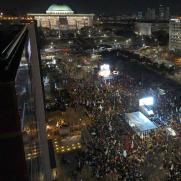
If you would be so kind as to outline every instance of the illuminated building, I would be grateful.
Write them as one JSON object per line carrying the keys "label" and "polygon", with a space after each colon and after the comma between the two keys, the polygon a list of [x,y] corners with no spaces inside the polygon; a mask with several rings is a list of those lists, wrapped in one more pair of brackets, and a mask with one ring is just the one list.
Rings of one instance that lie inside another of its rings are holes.
{"label": "illuminated building", "polygon": [[150,36],[152,33],[151,28],[152,30],[152,23],[137,22],[135,25],[135,33],[141,35],[141,36],[144,35]]}
{"label": "illuminated building", "polygon": [[181,18],[177,18],[175,19],[171,19],[169,25],[169,49],[175,51],[180,51],[181,49]]}
{"label": "illuminated building", "polygon": [[62,5],[52,4],[47,10],[45,14],[33,14],[29,13],[28,16],[32,17],[36,20],[39,27],[47,28],[51,29],[64,30],[73,30],[80,29],[83,27],[88,26],[92,26],[93,24],[93,20],[94,14],[75,14],[73,10],[72,12],[72,9],[66,5]]}

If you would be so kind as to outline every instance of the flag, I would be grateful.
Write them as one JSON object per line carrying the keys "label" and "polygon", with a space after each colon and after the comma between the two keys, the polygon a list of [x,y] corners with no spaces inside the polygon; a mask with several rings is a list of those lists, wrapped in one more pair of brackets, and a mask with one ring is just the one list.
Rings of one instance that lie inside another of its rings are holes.
{"label": "flag", "polygon": [[181,106],[179,109],[179,112],[181,112]]}
{"label": "flag", "polygon": [[108,153],[108,148],[107,146],[105,153],[106,156]]}
{"label": "flag", "polygon": [[131,148],[132,150],[134,147],[134,143],[132,139]]}
{"label": "flag", "polygon": [[110,123],[109,121],[109,131],[112,131],[111,121]]}
{"label": "flag", "polygon": [[99,108],[101,111],[102,113],[103,108],[101,104],[99,107]]}
{"label": "flag", "polygon": [[125,149],[123,152],[123,156],[126,158],[127,157],[127,153]]}
{"label": "flag", "polygon": [[172,171],[174,168],[174,166],[172,162],[171,169]]}
{"label": "flag", "polygon": [[178,108],[176,106],[176,111],[178,114]]}

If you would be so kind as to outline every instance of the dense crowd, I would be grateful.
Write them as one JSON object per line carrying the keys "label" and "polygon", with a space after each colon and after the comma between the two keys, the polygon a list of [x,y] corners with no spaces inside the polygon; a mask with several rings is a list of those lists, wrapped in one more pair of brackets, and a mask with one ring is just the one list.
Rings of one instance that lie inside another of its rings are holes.
{"label": "dense crowd", "polygon": [[[78,159],[78,166],[77,170],[79,171],[86,166],[90,167],[92,171],[92,175],[99,179],[106,180],[104,179],[110,178],[113,180],[136,181],[145,180],[160,180],[177,181],[181,180],[181,145],[180,140],[181,132],[180,115],[181,109],[179,93],[175,91],[166,91],[166,95],[160,95],[157,90],[148,90],[139,85],[133,78],[124,73],[114,78],[105,80],[99,77],[94,80],[83,79],[79,80],[71,78],[66,80],[66,86],[71,94],[71,106],[76,110],[81,107],[87,110],[87,114],[92,121],[92,125],[87,128],[83,134],[85,147]],[[129,112],[138,111],[138,100],[142,92],[150,93],[157,101],[156,105],[153,109],[155,115],[150,118],[158,127],[158,129],[152,131],[140,138],[129,126],[124,119],[124,113]],[[170,136],[166,131],[165,126],[170,126],[177,132],[175,137]]]}

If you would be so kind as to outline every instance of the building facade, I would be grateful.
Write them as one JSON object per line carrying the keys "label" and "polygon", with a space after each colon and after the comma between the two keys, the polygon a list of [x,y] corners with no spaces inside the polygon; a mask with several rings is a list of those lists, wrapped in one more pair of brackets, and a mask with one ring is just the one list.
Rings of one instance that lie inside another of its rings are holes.
{"label": "building facade", "polygon": [[159,19],[162,20],[169,20],[170,16],[170,8],[166,6],[162,5],[160,5],[159,10]]}
{"label": "building facade", "polygon": [[140,20],[144,19],[143,18],[143,12],[141,11],[139,11],[137,15],[137,19]]}
{"label": "building facade", "polygon": [[155,20],[156,18],[156,13],[155,9],[147,8],[146,14],[145,15],[145,19],[148,20]]}
{"label": "building facade", "polygon": [[169,49],[175,51],[181,51],[181,18],[177,18],[175,19],[171,19],[169,23]]}
{"label": "building facade", "polygon": [[75,14],[70,7],[69,7],[65,5],[60,5],[52,4],[47,10],[45,14],[32,14],[30,13],[27,15],[37,20],[37,25],[40,27],[58,30],[77,30],[87,26],[93,26],[93,22],[94,14]]}
{"label": "building facade", "polygon": [[138,22],[135,24],[135,33],[140,35],[141,36],[145,36],[143,35],[147,36],[151,36],[152,32],[152,23]]}

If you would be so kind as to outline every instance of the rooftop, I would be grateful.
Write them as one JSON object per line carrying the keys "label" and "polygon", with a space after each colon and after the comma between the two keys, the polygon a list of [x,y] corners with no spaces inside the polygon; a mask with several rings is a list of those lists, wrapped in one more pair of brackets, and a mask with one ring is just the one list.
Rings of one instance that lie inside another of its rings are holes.
{"label": "rooftop", "polygon": [[133,129],[138,131],[139,132],[144,132],[149,130],[156,129],[157,127],[154,123],[150,121],[147,117],[140,112],[135,112],[131,113],[127,113],[126,115],[126,118],[129,124]]}
{"label": "rooftop", "polygon": [[72,10],[69,6],[65,5],[53,4],[47,9],[46,13],[49,14],[74,14],[74,10],[73,12]]}

